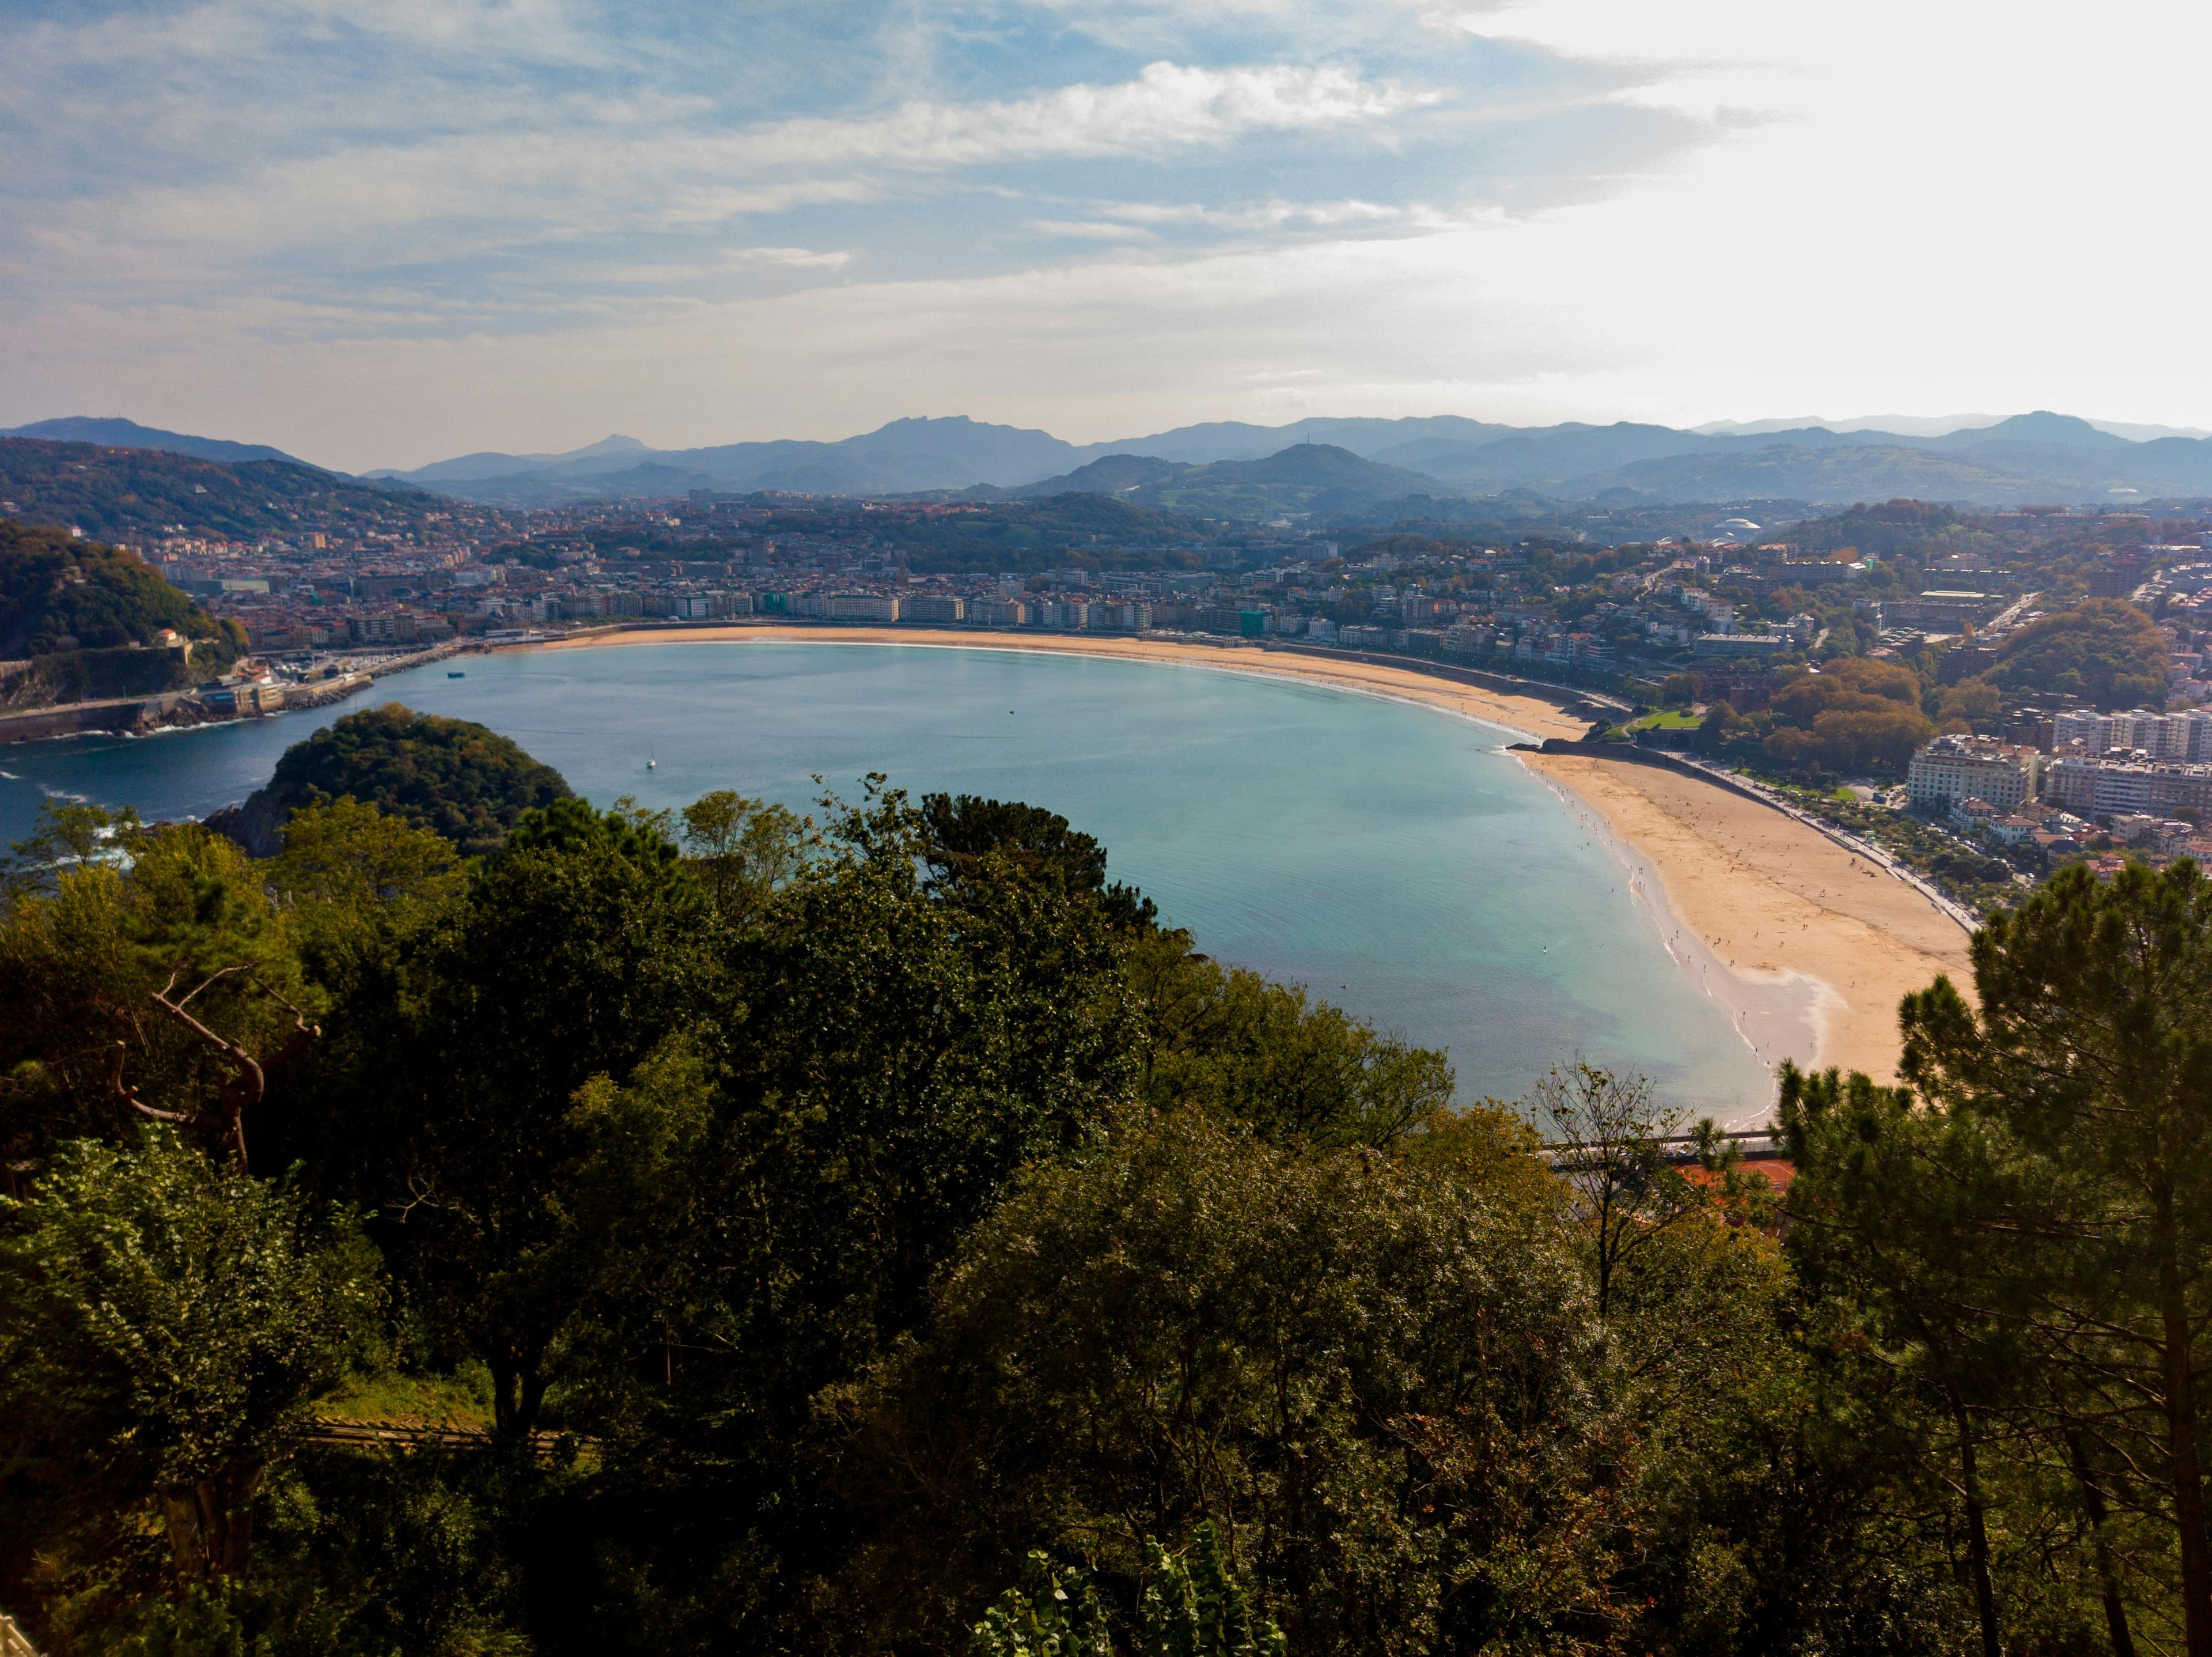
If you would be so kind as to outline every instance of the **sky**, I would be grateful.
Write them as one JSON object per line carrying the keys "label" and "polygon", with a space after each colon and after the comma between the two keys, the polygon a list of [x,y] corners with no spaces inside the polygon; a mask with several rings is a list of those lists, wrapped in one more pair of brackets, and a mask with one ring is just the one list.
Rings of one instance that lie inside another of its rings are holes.
{"label": "sky", "polygon": [[1474,6],[1419,0],[7,0],[0,71],[0,425],[83,413],[263,443],[347,470],[410,466],[477,449],[559,452],[618,431],[664,448],[769,437],[839,438],[902,416],[966,414],[1092,442],[1200,420],[1452,413],[1522,423],[2060,410],[2106,420],[2212,426],[2212,219],[2203,205],[2212,9],[2197,0],[1543,0]]}

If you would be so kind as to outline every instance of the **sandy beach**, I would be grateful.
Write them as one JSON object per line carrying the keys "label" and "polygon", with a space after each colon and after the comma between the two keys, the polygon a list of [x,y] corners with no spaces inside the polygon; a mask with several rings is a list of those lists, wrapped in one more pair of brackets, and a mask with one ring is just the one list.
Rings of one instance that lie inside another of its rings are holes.
{"label": "sandy beach", "polygon": [[[1693,777],[1657,768],[1574,755],[1525,754],[1523,762],[1587,804],[1660,882],[1667,911],[1684,927],[1741,986],[1721,985],[1714,991],[1723,1004],[1748,1010],[1747,1032],[1765,1057],[1864,1070],[1880,1081],[1893,1081],[1901,1049],[1896,1016],[1899,1000],[1944,972],[1969,991],[1968,934],[1918,893],[1880,868],[1783,813]],[[1772,992],[1795,1001],[1807,1011],[1796,1033]],[[1771,1039],[1752,1035],[1763,1014]]]}
{"label": "sandy beach", "polygon": [[[1786,1056],[1806,1067],[1843,1066],[1892,1081],[1901,1049],[1895,1017],[1899,999],[1948,972],[1962,988],[1968,984],[1967,934],[1917,892],[1802,823],[1692,776],[1574,755],[1524,754],[1519,757],[1577,807],[1590,831],[1610,836],[1630,872],[1632,892],[1651,915],[1678,961],[1730,1015],[1747,1041],[1770,1066]],[[1165,662],[1288,678],[1434,706],[1534,739],[1583,737],[1589,725],[1542,695],[1494,691],[1359,661],[1149,639],[752,624],[714,628],[585,634],[527,648],[570,649],[708,642],[792,642],[1035,651]]]}

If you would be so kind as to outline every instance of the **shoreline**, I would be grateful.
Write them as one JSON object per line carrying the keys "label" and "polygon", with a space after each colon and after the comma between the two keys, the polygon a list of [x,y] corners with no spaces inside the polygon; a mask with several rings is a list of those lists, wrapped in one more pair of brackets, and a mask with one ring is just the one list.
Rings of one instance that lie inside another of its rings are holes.
{"label": "shoreline", "polygon": [[[1895,1020],[1899,1000],[1946,974],[1972,999],[1969,932],[1886,869],[1770,806],[1735,795],[1696,776],[1577,755],[1521,752],[1516,758],[1598,819],[1613,841],[1647,867],[1666,910],[1701,947],[1706,991],[1760,1029],[1759,1051],[1795,1059],[1802,1069],[1863,1070],[1879,1082],[1893,1082],[1903,1046]],[[1777,1020],[1773,996],[1795,1003],[1795,1016]]]}
{"label": "shoreline", "polygon": [[1779,1064],[1785,1057],[1808,1069],[1819,1063],[1830,1041],[1837,997],[1824,981],[1789,967],[1771,972],[1743,972],[1730,966],[1714,943],[1687,922],[1677,908],[1659,865],[1640,846],[1622,837],[1605,814],[1567,783],[1537,767],[1528,767],[1582,827],[1598,839],[1625,868],[1632,902],[1652,924],[1669,957],[1704,996],[1727,1014],[1738,1036],[1767,1072],[1770,1086],[1765,1101],[1753,1110],[1720,1123],[1726,1132],[1752,1131],[1771,1124]]}
{"label": "shoreline", "polygon": [[[1898,1001],[1945,972],[1971,994],[1966,932],[1893,874],[1786,813],[1693,776],[1587,757],[1518,752],[1512,756],[1554,791],[1580,823],[1599,834],[1628,872],[1632,900],[1647,914],[1674,961],[1722,1010],[1771,1073],[1785,1057],[1810,1070],[1838,1066],[1893,1081],[1902,1045],[1895,1026]],[[1256,673],[1427,706],[1531,740],[1583,736],[1588,725],[1558,705],[1573,696],[1514,695],[1370,662],[1145,639],[945,630],[923,635],[890,627],[821,628],[755,624],[673,631],[611,631],[504,648],[558,650],[687,643],[805,643],[1058,654]]]}
{"label": "shoreline", "polygon": [[[1364,661],[1116,636],[1094,637],[945,629],[922,633],[888,626],[843,628],[743,624],[665,631],[614,631],[500,647],[535,651],[702,643],[799,643],[1036,653],[1183,665],[1220,671],[1260,674],[1378,695],[1452,711],[1526,740],[1580,739],[1590,724],[1536,694],[1518,695]],[[1562,689],[1558,701],[1571,700],[1573,692]]]}

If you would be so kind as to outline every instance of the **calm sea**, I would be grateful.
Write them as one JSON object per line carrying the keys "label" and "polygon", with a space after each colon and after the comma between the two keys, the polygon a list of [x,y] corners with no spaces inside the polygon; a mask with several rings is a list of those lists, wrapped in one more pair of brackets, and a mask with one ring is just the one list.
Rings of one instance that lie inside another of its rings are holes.
{"label": "calm sea", "polygon": [[[380,681],[371,698],[475,720],[511,736],[601,804],[626,793],[658,807],[726,786],[808,810],[824,784],[852,798],[870,771],[914,793],[942,790],[1027,801],[1061,813],[1109,847],[1112,877],[1137,883],[1217,958],[1295,981],[1411,1040],[1449,1050],[1463,1098],[1520,1096],[1549,1064],[1577,1057],[1643,1069],[1676,1105],[1732,1115],[1766,1100],[1766,1070],[1666,953],[1653,919],[1632,903],[1618,861],[1503,749],[1505,733],[1438,711],[1353,693],[1200,667],[987,650],[763,641],[471,656],[460,679],[439,665]],[[134,805],[148,819],[206,814],[264,783],[279,753],[343,708],[137,739],[81,739],[0,748],[0,838],[19,838],[48,794]]]}

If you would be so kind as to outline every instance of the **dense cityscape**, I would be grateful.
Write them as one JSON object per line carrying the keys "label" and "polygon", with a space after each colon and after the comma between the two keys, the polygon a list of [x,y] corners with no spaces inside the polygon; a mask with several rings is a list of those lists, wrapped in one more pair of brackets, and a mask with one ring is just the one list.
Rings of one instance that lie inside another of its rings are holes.
{"label": "dense cityscape", "polygon": [[[160,710],[169,723],[342,700],[380,673],[439,655],[596,630],[783,624],[1146,637],[1281,651],[1322,651],[1571,686],[1595,696],[1593,740],[1626,740],[1759,777],[1830,829],[1865,838],[1966,905],[2012,904],[2021,888],[2071,861],[2111,872],[2127,854],[2157,861],[2212,850],[2198,827],[2212,801],[2212,698],[2206,661],[2212,568],[2204,517],[2062,509],[1971,513],[1909,502],[1823,515],[1770,502],[1669,515],[1683,529],[1644,540],[1631,515],[1554,513],[1534,524],[1150,521],[1139,540],[1059,530],[1008,545],[1004,508],[944,497],[877,501],[690,491],[684,496],[519,512],[412,495],[386,515],[304,516],[289,534],[155,533],[118,538],[210,612],[240,628],[251,656]],[[1999,668],[2011,651],[2089,600],[2130,603],[2154,671],[2131,681],[2136,708],[2113,709],[2113,685]],[[1827,692],[1882,688],[1840,679],[1839,661],[1860,675],[1893,667],[1885,728],[1852,746],[1814,741]],[[1800,707],[1808,681],[1824,691],[1820,706]]]}

